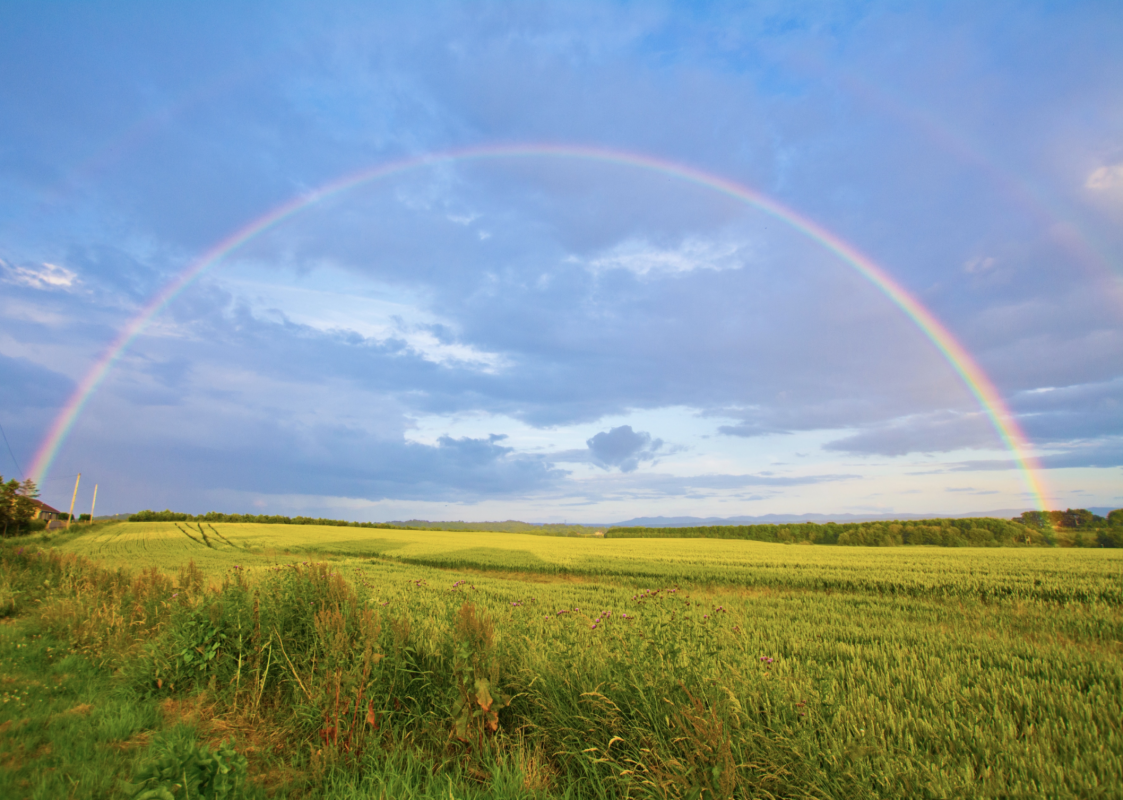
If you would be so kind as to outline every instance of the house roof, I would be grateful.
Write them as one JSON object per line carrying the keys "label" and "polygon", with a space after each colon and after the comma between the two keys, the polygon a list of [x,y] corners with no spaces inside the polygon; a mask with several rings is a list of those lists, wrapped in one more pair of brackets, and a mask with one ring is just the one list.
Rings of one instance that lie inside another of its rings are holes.
{"label": "house roof", "polygon": [[37,499],[32,498],[31,501],[35,506],[44,511],[56,514],[63,513],[56,509]]}

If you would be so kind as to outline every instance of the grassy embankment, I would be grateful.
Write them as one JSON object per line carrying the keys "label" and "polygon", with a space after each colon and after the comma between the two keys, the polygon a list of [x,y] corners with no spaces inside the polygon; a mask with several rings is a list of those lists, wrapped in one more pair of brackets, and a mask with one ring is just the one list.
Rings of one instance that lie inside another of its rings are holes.
{"label": "grassy embankment", "polygon": [[[42,712],[3,710],[4,796],[46,796],[65,777],[79,779],[72,796],[96,796],[113,781],[137,776],[154,754],[186,760],[191,737],[217,744],[225,736],[249,759],[250,790],[311,796],[463,797],[986,796],[1000,795],[1111,796],[1123,779],[1123,620],[1122,553],[1106,550],[791,547],[742,541],[580,540],[518,535],[223,524],[121,523],[56,542],[49,556],[29,556],[4,547],[0,593],[16,588],[16,614],[0,644],[0,659],[21,659],[19,643],[39,647],[7,691],[29,693],[53,671],[77,677],[54,707],[42,696]],[[82,740],[102,784],[92,784],[54,743],[52,729],[75,722],[64,736]],[[168,572],[125,578],[70,559],[64,553]],[[131,720],[112,731],[99,714]],[[229,753],[213,763],[237,764]]]}

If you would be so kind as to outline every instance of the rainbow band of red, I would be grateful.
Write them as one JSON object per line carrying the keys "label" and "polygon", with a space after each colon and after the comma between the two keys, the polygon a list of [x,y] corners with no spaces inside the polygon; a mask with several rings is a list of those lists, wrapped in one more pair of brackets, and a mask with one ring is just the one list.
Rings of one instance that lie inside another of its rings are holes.
{"label": "rainbow band of red", "polygon": [[1048,509],[1048,496],[1039,477],[1040,467],[1030,453],[1029,443],[993,383],[956,338],[937,318],[869,257],[818,224],[757,191],[698,169],[641,154],[579,146],[530,144],[476,147],[431,154],[395,161],[337,179],[276,208],[217,243],[164,286],[122,330],[80,382],[39,447],[29,474],[40,485],[90,397],[131,343],[157,314],[197,277],[240,246],[307,207],[359,185],[415,169],[463,160],[524,157],[582,159],[650,170],[703,186],[751,205],[803,233],[843,260],[887,296],[924,334],[940,352],[984,410],[1004,445],[1009,451],[1038,509]]}

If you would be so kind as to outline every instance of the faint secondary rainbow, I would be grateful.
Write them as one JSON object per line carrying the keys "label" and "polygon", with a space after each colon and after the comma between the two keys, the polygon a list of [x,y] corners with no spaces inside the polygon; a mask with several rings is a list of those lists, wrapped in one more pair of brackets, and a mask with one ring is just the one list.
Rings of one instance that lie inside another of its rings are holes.
{"label": "faint secondary rainbow", "polygon": [[202,273],[242,245],[311,205],[360,185],[415,169],[458,161],[524,157],[584,160],[633,167],[657,172],[722,193],[759,209],[815,240],[865,277],[895,304],[936,347],[982,407],[1005,447],[1009,450],[1036,505],[1043,510],[1049,508],[1047,495],[1026,438],[993,383],[948,329],[888,273],[860,251],[820,225],[755,190],[696,168],[645,155],[602,148],[549,144],[514,144],[457,149],[394,161],[339,178],[279,206],[218,242],[164,286],[119,333],[81,380],[36,452],[29,476],[40,484],[91,396],[129,346],[153,318]]}

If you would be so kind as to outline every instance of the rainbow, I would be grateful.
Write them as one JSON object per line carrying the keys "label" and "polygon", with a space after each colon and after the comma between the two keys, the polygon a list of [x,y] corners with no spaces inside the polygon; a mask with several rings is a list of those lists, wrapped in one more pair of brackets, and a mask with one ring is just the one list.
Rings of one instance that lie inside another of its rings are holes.
{"label": "rainbow", "polygon": [[645,155],[611,149],[552,144],[509,144],[466,148],[422,155],[390,162],[337,179],[277,207],[218,242],[171,280],[131,319],[83,377],[37,449],[29,476],[41,485],[59,451],[93,393],[141,331],[188,285],[234,250],[302,210],[332,196],[370,182],[412,170],[458,161],[521,157],[575,159],[628,166],[660,173],[719,192],[755,207],[810,237],[849,265],[891,300],[924,334],[940,352],[984,410],[1005,447],[1009,450],[1038,509],[1048,509],[1048,496],[1039,477],[1040,467],[1030,453],[1029,442],[994,385],[952,333],[929,311],[881,267],[850,244],[808,218],[753,189],[696,168]]}

